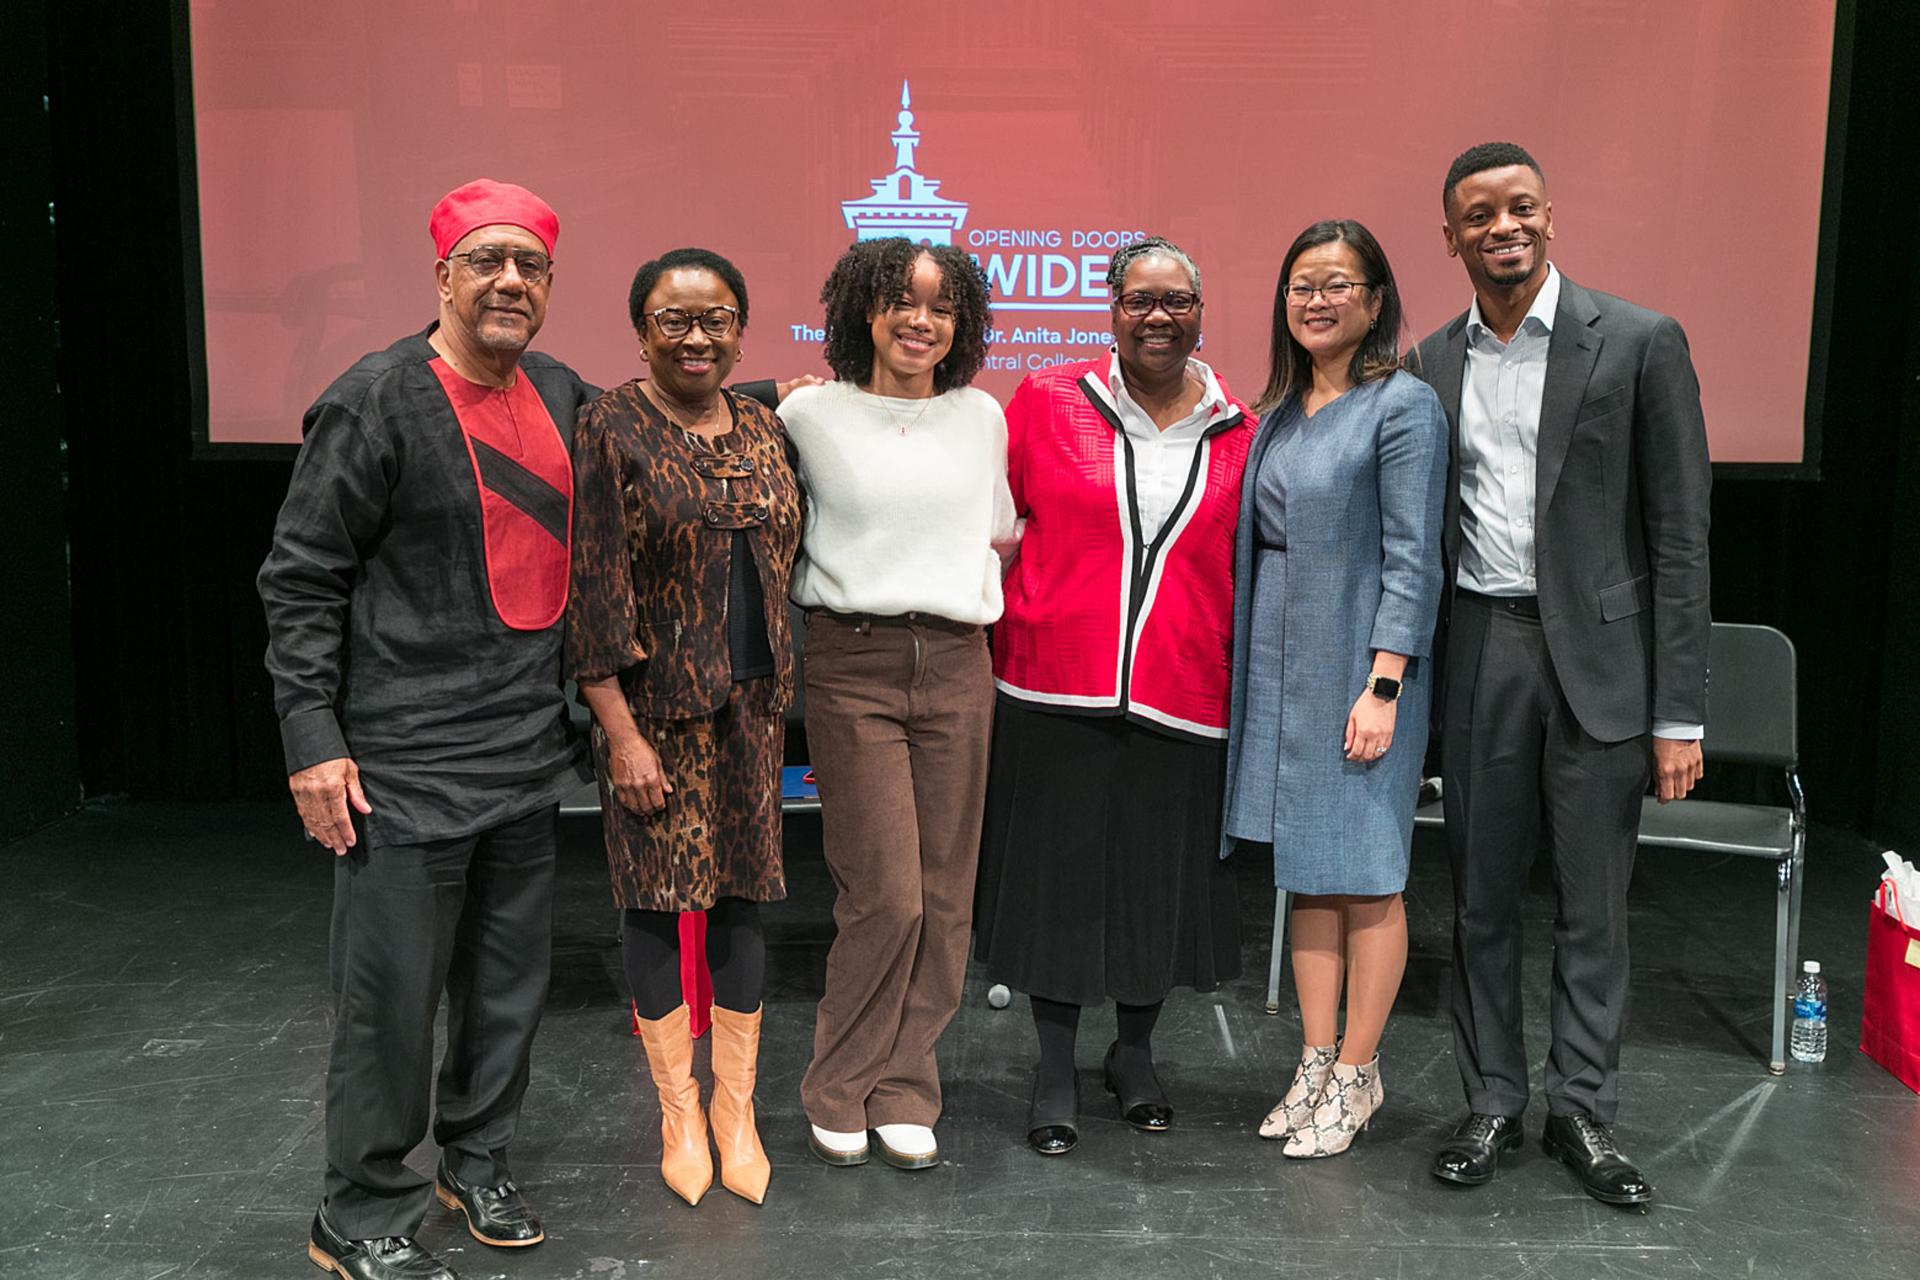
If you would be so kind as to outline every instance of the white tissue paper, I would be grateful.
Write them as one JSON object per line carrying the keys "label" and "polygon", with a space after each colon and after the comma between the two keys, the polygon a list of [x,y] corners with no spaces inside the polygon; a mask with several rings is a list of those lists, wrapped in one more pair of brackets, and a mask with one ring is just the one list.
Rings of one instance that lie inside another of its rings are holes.
{"label": "white tissue paper", "polygon": [[1920,871],[1910,862],[1903,860],[1894,851],[1888,850],[1882,856],[1888,868],[1881,876],[1882,885],[1889,888],[1877,895],[1886,913],[1905,924],[1909,919],[1920,920]]}

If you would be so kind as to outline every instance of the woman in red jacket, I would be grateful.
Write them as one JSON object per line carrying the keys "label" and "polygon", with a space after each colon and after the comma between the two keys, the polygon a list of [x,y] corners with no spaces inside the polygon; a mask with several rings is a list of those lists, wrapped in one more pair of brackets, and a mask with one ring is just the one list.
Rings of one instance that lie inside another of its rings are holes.
{"label": "woman in red jacket", "polygon": [[1119,1035],[1104,1057],[1104,1081],[1128,1123],[1152,1133],[1169,1128],[1173,1111],[1152,1067],[1151,1032],[1170,988],[1209,990],[1240,972],[1239,938],[1233,882],[1219,854],[1231,641],[1234,533],[1253,420],[1206,365],[1193,358],[1204,314],[1199,271],[1177,245],[1151,237],[1118,250],[1109,271],[1115,346],[1107,357],[1032,374],[1019,386],[1007,410],[1009,483],[1025,535],[1004,586],[1005,612],[993,635],[998,699],[976,912],[976,949],[991,979],[1030,994],[1040,1051],[1030,1102],[1027,1140],[1040,1154],[1062,1155],[1078,1144],[1074,1046],[1081,1008],[1113,1000]]}

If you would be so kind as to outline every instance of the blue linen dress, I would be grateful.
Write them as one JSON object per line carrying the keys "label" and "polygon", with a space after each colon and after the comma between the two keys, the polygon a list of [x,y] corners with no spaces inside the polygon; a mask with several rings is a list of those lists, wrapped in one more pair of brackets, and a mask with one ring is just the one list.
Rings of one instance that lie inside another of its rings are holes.
{"label": "blue linen dress", "polygon": [[[1237,839],[1273,843],[1276,886],[1294,893],[1380,895],[1404,890],[1416,799],[1433,693],[1429,659],[1442,584],[1441,531],[1449,429],[1436,393],[1411,374],[1398,372],[1347,392],[1308,419],[1292,396],[1262,418],[1245,473],[1236,551],[1234,652],[1223,857]],[[1374,763],[1344,759],[1345,722],[1364,685],[1377,649],[1410,657],[1389,752]]]}

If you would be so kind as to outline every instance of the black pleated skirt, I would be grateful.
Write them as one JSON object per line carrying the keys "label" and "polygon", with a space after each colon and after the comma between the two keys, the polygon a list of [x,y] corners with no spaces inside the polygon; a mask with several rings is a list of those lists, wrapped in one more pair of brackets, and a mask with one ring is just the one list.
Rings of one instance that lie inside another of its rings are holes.
{"label": "black pleated skirt", "polygon": [[997,705],[975,908],[976,955],[993,981],[1042,998],[1079,1004],[1157,1002],[1176,986],[1210,991],[1242,971],[1235,881],[1219,855],[1225,745],[1172,737],[1121,719],[1036,711],[1003,696]]}

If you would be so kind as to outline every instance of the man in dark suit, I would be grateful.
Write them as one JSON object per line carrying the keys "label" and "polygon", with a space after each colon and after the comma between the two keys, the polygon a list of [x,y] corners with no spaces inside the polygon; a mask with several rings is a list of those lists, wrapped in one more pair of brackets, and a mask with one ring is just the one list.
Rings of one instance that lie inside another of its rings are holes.
{"label": "man in dark suit", "polygon": [[1529,867],[1545,836],[1557,888],[1545,1147],[1576,1170],[1587,1193],[1610,1204],[1647,1204],[1653,1189],[1611,1137],[1628,980],[1626,897],[1650,772],[1662,803],[1685,797],[1701,775],[1707,685],[1709,460],[1697,382],[1680,325],[1670,318],[1574,284],[1547,261],[1553,213],[1539,164],[1512,143],[1484,143],[1453,163],[1444,187],[1446,249],[1462,261],[1474,291],[1473,306],[1419,344],[1415,366],[1441,397],[1453,431],[1443,542],[1447,576],[1439,713],[1446,824],[1455,888],[1453,1015],[1457,1058],[1471,1113],[1435,1156],[1435,1177],[1472,1186],[1492,1179],[1502,1152],[1517,1147],[1530,1088],[1521,1017],[1520,907]]}

